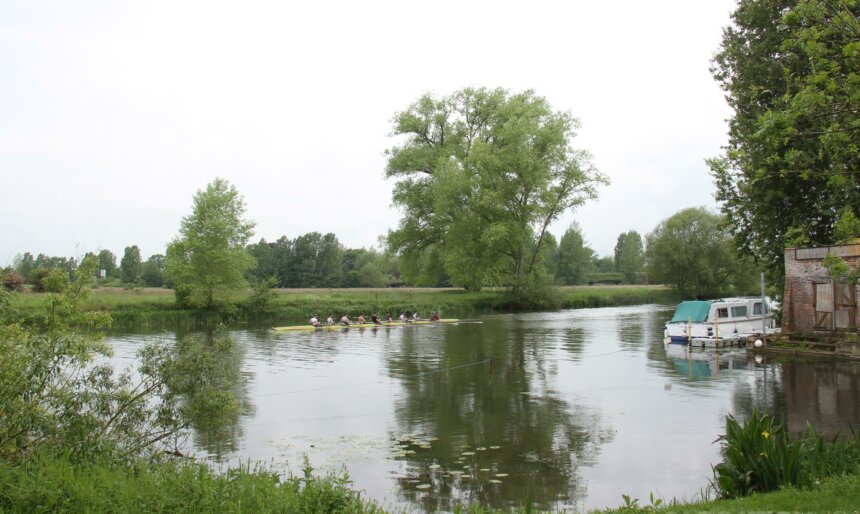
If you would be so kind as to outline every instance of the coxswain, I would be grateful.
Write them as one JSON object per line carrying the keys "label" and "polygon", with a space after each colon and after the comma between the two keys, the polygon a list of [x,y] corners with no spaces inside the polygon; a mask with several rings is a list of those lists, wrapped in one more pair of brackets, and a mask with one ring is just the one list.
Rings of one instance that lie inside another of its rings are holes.
{"label": "coxswain", "polygon": [[357,319],[357,323],[360,324],[364,324],[366,321],[364,316],[362,312],[358,317]]}
{"label": "coxswain", "polygon": [[309,321],[310,324],[315,327],[319,327],[322,325],[321,324],[318,319],[315,315],[312,315],[312,316]]}
{"label": "coxswain", "polygon": [[351,323],[347,315],[345,314],[341,317],[340,322],[340,323],[346,326],[349,326]]}

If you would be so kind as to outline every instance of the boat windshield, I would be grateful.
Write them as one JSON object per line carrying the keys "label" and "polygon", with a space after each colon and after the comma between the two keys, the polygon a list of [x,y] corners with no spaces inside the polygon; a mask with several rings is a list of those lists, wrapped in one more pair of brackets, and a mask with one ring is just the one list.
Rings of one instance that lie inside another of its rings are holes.
{"label": "boat windshield", "polygon": [[689,320],[693,322],[702,322],[707,321],[710,308],[712,302],[706,301],[686,301],[681,303],[677,306],[671,322],[686,322]]}

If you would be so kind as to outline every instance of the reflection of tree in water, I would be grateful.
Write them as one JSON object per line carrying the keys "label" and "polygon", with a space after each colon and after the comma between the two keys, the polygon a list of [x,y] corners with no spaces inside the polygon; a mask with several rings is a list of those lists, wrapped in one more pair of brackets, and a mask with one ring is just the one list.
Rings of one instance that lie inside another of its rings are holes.
{"label": "reflection of tree in water", "polygon": [[195,447],[204,451],[213,458],[220,461],[223,456],[236,451],[239,446],[238,442],[243,435],[239,420],[241,416],[252,414],[253,407],[248,394],[249,373],[242,373],[243,354],[230,333],[223,330],[211,330],[205,333],[196,333],[184,335],[177,334],[177,339],[180,350],[179,359],[213,359],[215,364],[207,375],[205,383],[201,383],[185,396],[184,402],[189,415]]}
{"label": "reflection of tree in water", "polygon": [[[555,396],[549,384],[554,371],[546,359],[545,334],[510,320],[479,325],[462,325],[445,331],[433,349],[419,332],[405,333],[402,346],[386,357],[389,373],[401,379],[406,395],[395,407],[401,433],[394,435],[402,447],[398,457],[404,462],[405,475],[398,479],[402,496],[430,511],[453,508],[454,504],[476,502],[488,507],[503,508],[530,503],[541,509],[551,508],[558,502],[575,502],[584,495],[577,475],[578,465],[592,463],[600,446],[612,438],[612,430],[601,426],[598,413]],[[442,367],[449,371],[433,373]]]}

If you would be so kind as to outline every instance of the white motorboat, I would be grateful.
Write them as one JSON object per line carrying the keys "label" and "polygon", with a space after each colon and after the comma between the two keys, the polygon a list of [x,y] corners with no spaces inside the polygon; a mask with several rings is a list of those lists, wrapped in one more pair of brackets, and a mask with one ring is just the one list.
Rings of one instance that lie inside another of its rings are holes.
{"label": "white motorboat", "polygon": [[664,337],[666,343],[701,345],[707,347],[716,347],[729,346],[743,343],[751,335],[774,332],[773,312],[767,303],[760,297],[739,297],[714,300],[705,300],[685,301],[678,305],[672,318],[665,326]]}

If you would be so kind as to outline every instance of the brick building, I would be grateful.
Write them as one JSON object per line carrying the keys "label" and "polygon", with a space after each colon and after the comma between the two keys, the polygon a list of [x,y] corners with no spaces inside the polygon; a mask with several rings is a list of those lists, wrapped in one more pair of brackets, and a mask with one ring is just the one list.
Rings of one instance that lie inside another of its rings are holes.
{"label": "brick building", "polygon": [[857,295],[858,289],[856,285],[835,283],[828,274],[823,265],[824,255],[832,254],[842,257],[850,266],[855,267],[860,263],[860,243],[847,245],[810,248],[789,248],[785,250],[785,288],[782,323],[783,330],[789,332],[858,331],[858,306]]}

